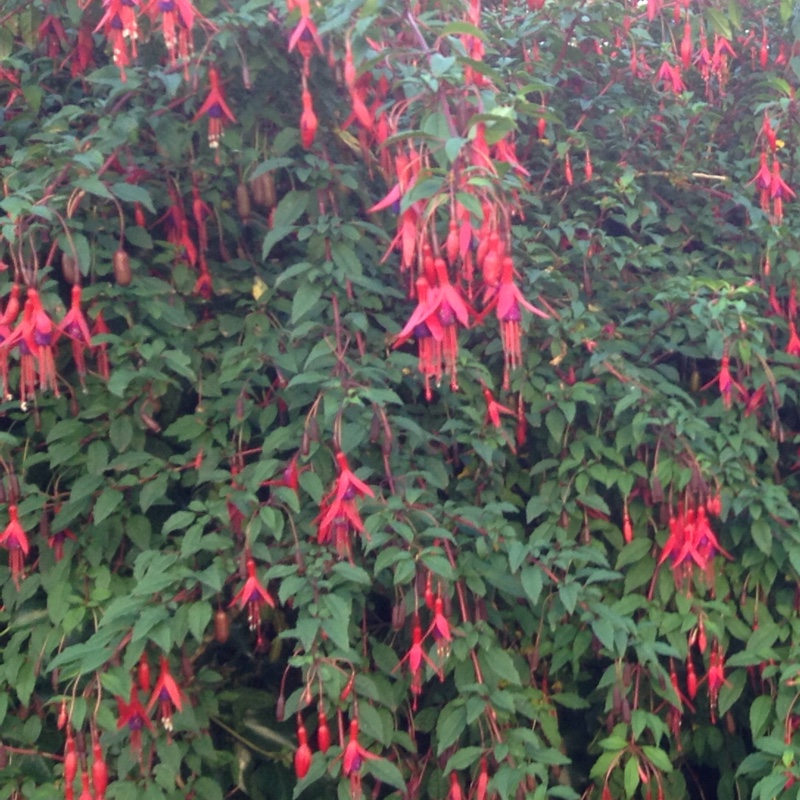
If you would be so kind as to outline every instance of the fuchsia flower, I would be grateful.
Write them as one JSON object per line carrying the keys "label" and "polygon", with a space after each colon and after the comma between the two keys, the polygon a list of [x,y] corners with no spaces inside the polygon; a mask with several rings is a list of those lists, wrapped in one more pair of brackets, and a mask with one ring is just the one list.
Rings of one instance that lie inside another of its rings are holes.
{"label": "fuchsia flower", "polygon": [[301,142],[305,149],[310,149],[314,142],[318,125],[318,120],[313,108],[313,101],[312,96],[308,89],[304,88],[301,95],[302,103],[302,111],[299,124],[300,128]]}
{"label": "fuchsia flower", "polygon": [[320,54],[324,53],[323,45],[311,16],[309,0],[298,0],[294,5],[300,10],[300,20],[290,37],[288,45],[288,53],[297,47],[304,59],[309,59],[315,46]]}
{"label": "fuchsia flower", "polygon": [[231,602],[230,607],[238,604],[241,609],[247,608],[250,631],[257,632],[259,646],[264,643],[261,627],[261,608],[266,604],[275,609],[275,603],[272,597],[259,580],[256,573],[256,564],[252,558],[247,558],[247,569],[248,577],[244,585]]}
{"label": "fuchsia flower", "polygon": [[183,695],[170,671],[168,659],[162,654],[160,661],[160,673],[147,708],[148,715],[154,706],[158,703],[161,719],[165,729],[170,733],[173,729],[172,716],[173,710],[182,711]]}
{"label": "fuchsia flower", "polygon": [[337,551],[341,556],[350,555],[351,550],[349,535],[352,530],[364,534],[364,526],[355,502],[358,497],[367,497],[374,498],[374,491],[356,476],[350,468],[345,454],[337,452],[336,459],[339,470],[339,475],[331,490],[321,501],[320,512],[315,521],[318,529],[317,539],[321,545],[333,538],[335,542]]}
{"label": "fuchsia flower", "polygon": [[789,200],[796,197],[796,192],[781,178],[780,164],[777,158],[774,158],[772,167],[771,179],[769,189],[769,196],[773,203],[773,215],[777,224],[782,223],[783,213],[783,203],[784,199]]}
{"label": "fuchsia flower", "polygon": [[29,551],[29,542],[18,517],[18,509],[16,504],[12,503],[8,505],[9,521],[6,527],[0,535],[0,545],[7,548],[9,552],[9,564],[15,585],[19,588],[24,569],[24,559]]}
{"label": "fuchsia flower", "polygon": [[77,284],[72,287],[70,308],[57,327],[54,343],[62,333],[70,338],[73,357],[78,375],[82,386],[85,386],[86,365],[85,358],[85,350],[91,347],[91,334],[85,317],[81,308],[81,287]]}
{"label": "fuchsia flower", "polygon": [[154,20],[160,13],[161,28],[170,63],[173,67],[179,60],[184,62],[185,70],[192,52],[192,30],[198,13],[189,0],[151,0],[145,10]]}
{"label": "fuchsia flower", "polygon": [[350,721],[349,737],[348,741],[344,749],[342,757],[343,761],[343,772],[345,776],[349,776],[360,771],[364,761],[379,758],[375,754],[371,753],[359,743],[358,739],[359,733],[359,724],[356,718]]}
{"label": "fuchsia flower", "polygon": [[436,341],[441,343],[441,350],[444,361],[451,379],[450,383],[452,391],[457,391],[458,324],[469,328],[469,316],[476,314],[466,303],[457,289],[451,284],[444,259],[427,257],[425,267],[428,286],[433,281],[439,282],[437,286],[425,290],[425,301],[421,298],[417,307],[404,327],[394,340],[393,347],[397,347],[419,332],[424,330],[419,326],[425,325]]}
{"label": "fuchsia flower", "polygon": [[482,382],[484,397],[487,407],[485,422],[491,422],[494,427],[498,429],[502,428],[501,415],[517,417],[517,412],[503,405],[498,402],[489,388]]}
{"label": "fuchsia flower", "polygon": [[414,698],[414,709],[416,710],[417,697],[422,693],[422,665],[427,664],[441,678],[442,674],[440,669],[432,660],[424,650],[424,638],[419,618],[415,617],[412,629],[412,643],[410,649],[397,665],[395,671],[407,661],[411,678],[411,691]]}
{"label": "fuchsia flower", "polygon": [[122,698],[117,697],[119,717],[117,726],[119,730],[127,727],[130,732],[131,749],[136,756],[141,758],[142,731],[144,727],[155,733],[153,725],[140,701],[135,686],[131,692],[130,700],[127,704]]}
{"label": "fuchsia flower", "polygon": [[700,389],[704,390],[717,383],[719,386],[724,406],[727,410],[732,407],[734,396],[740,401],[746,402],[748,398],[748,394],[746,389],[732,377],[730,370],[730,359],[727,344],[723,351],[720,371],[718,375]]}
{"label": "fuchsia flower", "polygon": [[514,281],[514,270],[513,259],[509,256],[505,256],[502,263],[501,278],[498,290],[481,313],[480,320],[491,310],[495,309],[500,328],[504,355],[504,368],[503,389],[508,390],[510,386],[510,372],[521,365],[521,307],[544,319],[549,319],[550,315],[528,302]]}
{"label": "fuchsia flower", "polygon": [[682,79],[681,73],[679,68],[670,64],[665,60],[662,64],[656,76],[656,80],[662,82],[662,88],[669,89],[675,94],[682,94],[686,89]]}
{"label": "fuchsia flower", "polygon": [[[139,0],[103,0],[105,11],[94,31],[104,29],[104,34],[111,45],[113,62],[120,70],[122,82],[126,82],[125,68],[130,63],[131,57],[136,58],[137,54],[138,27],[137,14]],[[128,41],[132,49],[128,52]]]}
{"label": "fuchsia flower", "polygon": [[719,643],[716,639],[711,648],[709,668],[707,674],[711,713],[711,720],[712,724],[716,724],[716,716],[719,696],[719,692],[723,685],[730,685],[724,674],[724,655],[721,651]]}
{"label": "fuchsia flower", "polygon": [[211,66],[208,70],[210,88],[208,96],[194,117],[192,123],[197,122],[202,116],[207,115],[209,120],[208,139],[210,148],[217,149],[222,135],[225,120],[231,123],[236,123],[236,118],[226,103],[219,79],[219,75],[215,67]]}
{"label": "fuchsia flower", "polygon": [[695,565],[704,572],[708,583],[713,584],[712,560],[718,553],[733,561],[733,557],[720,544],[710,525],[705,507],[701,505],[696,508],[689,508],[685,513],[681,509],[677,515],[670,516],[670,533],[658,562],[659,567],[669,558],[671,562],[671,566],[677,585],[687,585]]}

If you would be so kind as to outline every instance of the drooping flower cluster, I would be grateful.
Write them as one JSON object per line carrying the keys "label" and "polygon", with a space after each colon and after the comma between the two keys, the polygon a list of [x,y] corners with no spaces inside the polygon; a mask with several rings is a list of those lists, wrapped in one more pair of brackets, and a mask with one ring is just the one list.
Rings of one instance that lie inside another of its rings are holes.
{"label": "drooping flower cluster", "polygon": [[73,359],[80,382],[84,384],[87,372],[85,355],[87,350],[95,354],[99,373],[107,379],[107,369],[103,361],[105,345],[93,345],[91,335],[109,332],[99,315],[92,330],[82,309],[81,286],[73,285],[70,308],[57,325],[45,309],[38,291],[34,288],[27,288],[25,301],[20,314],[21,286],[15,283],[12,287],[0,320],[0,381],[4,398],[9,399],[13,397],[10,375],[10,360],[13,353],[18,356],[20,365],[17,394],[24,409],[39,391],[51,391],[59,397],[59,386],[56,368],[56,346],[62,337],[69,340]]}
{"label": "drooping flower cluster", "polygon": [[[783,219],[783,206],[785,201],[796,197],[796,193],[784,180],[781,173],[781,165],[777,156],[778,144],[777,135],[766,112],[765,112],[759,136],[762,148],[760,155],[759,167],[755,175],[748,184],[755,184],[759,194],[759,200],[762,210],[769,214],[773,224],[781,224]],[[772,159],[771,166],[768,160]]]}
{"label": "drooping flower cluster", "polygon": [[669,561],[677,586],[689,592],[692,579],[699,573],[709,587],[714,588],[713,560],[716,555],[722,555],[729,559],[733,558],[720,544],[711,526],[709,516],[719,516],[721,509],[720,495],[711,495],[703,502],[694,498],[687,496],[669,516],[669,534],[658,562],[659,566]]}

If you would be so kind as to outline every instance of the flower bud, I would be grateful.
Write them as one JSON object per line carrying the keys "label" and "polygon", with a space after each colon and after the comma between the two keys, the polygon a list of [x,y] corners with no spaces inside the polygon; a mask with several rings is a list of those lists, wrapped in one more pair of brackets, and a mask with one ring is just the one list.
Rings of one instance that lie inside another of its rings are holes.
{"label": "flower bud", "polygon": [[129,256],[125,250],[121,248],[113,254],[112,263],[114,276],[116,283],[120,286],[129,286],[132,281],[132,275]]}

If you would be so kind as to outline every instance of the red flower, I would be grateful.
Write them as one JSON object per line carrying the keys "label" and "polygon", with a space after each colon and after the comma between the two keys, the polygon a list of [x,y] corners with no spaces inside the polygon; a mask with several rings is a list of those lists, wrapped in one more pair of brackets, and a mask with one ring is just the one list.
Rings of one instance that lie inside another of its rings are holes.
{"label": "red flower", "polygon": [[711,713],[711,720],[712,724],[716,723],[716,711],[718,703],[719,692],[723,685],[730,685],[726,679],[724,673],[724,656],[720,649],[719,642],[715,640],[711,650],[709,667],[707,675]]}
{"label": "red flower", "polygon": [[[103,379],[108,381],[110,376],[110,367],[107,350],[108,350],[108,342],[101,342],[96,345],[96,359],[97,369]],[[105,322],[102,311],[98,311],[92,331],[93,336],[109,334],[110,331]]]}
{"label": "red flower", "polygon": [[363,534],[364,527],[355,502],[356,498],[365,496],[374,498],[373,490],[353,473],[344,454],[340,452],[335,455],[340,474],[332,489],[321,501],[320,512],[315,521],[318,527],[318,541],[322,545],[333,537],[340,556],[349,555],[350,551],[349,533],[353,530]]}
{"label": "red flower", "polygon": [[54,342],[63,334],[69,337],[71,342],[73,358],[80,381],[83,386],[86,373],[86,367],[84,351],[91,346],[91,334],[85,317],[81,309],[81,287],[77,284],[72,287],[71,296],[71,305],[69,310],[57,327]]}
{"label": "red flower", "polygon": [[302,56],[306,59],[310,58],[315,45],[321,55],[325,52],[316,27],[311,17],[310,8],[308,0],[300,0],[296,4],[300,11],[300,20],[290,37],[288,47],[288,52],[291,52],[297,46]]}
{"label": "red flower", "polygon": [[795,357],[800,356],[800,337],[798,334],[794,320],[789,320],[789,332],[790,334],[789,341],[786,348],[786,353]]}
{"label": "red flower", "polygon": [[718,382],[725,409],[730,409],[735,394],[738,400],[746,402],[748,397],[746,389],[732,377],[730,370],[730,357],[726,346],[723,352],[720,371],[718,375],[700,389],[704,390]]}
{"label": "red flower", "polygon": [[179,59],[186,63],[191,55],[192,45],[191,35],[195,19],[199,14],[189,0],[151,0],[145,10],[153,19],[160,11],[161,15],[161,27],[170,63],[173,67]]}
{"label": "red flower", "polygon": [[358,742],[359,726],[357,719],[353,719],[350,723],[349,738],[347,743],[343,752],[343,772],[345,776],[349,776],[360,771],[362,765],[364,760],[369,760],[379,758],[376,755],[371,753],[367,750]]}
{"label": "red flower", "polygon": [[248,577],[243,587],[231,602],[230,606],[238,605],[243,609],[247,606],[249,626],[252,632],[258,632],[258,640],[259,646],[263,642],[260,628],[261,614],[261,609],[265,603],[274,609],[275,605],[274,600],[258,579],[256,572],[256,564],[252,558],[247,558],[247,565]]}
{"label": "red flower", "polygon": [[773,202],[773,209],[775,221],[778,225],[782,222],[783,212],[783,203],[784,199],[793,199],[796,195],[795,191],[782,179],[780,171],[780,164],[777,158],[773,160],[771,178],[769,189],[769,195]]}
{"label": "red flower", "polygon": [[487,407],[485,422],[491,422],[494,427],[500,429],[501,427],[501,415],[503,414],[516,417],[517,412],[501,404],[496,400],[491,391],[482,381],[483,393]]}
{"label": "red flower", "polygon": [[[131,55],[134,59],[137,55],[138,25],[136,10],[139,4],[139,0],[104,0],[105,12],[93,32],[96,32],[102,28],[107,39],[111,45],[114,64],[120,68],[121,80],[125,83],[126,77],[124,69],[130,62]],[[127,40],[131,42],[131,53],[128,52]]]}
{"label": "red flower", "polygon": [[162,655],[160,661],[160,673],[147,708],[148,715],[154,706],[158,703],[161,717],[164,728],[170,733],[173,729],[172,719],[173,709],[182,710],[183,696],[174,678],[170,672],[168,659]]}
{"label": "red flower", "polygon": [[300,120],[300,126],[301,142],[304,148],[308,149],[313,145],[318,125],[318,121],[313,109],[313,103],[311,94],[305,87],[302,92],[302,112]]}
{"label": "red flower", "polygon": [[102,750],[96,728],[92,727],[92,749],[93,761],[91,774],[93,794],[94,800],[104,800],[106,790],[108,783],[108,768],[103,756]]}
{"label": "red flower", "polygon": [[141,745],[142,731],[144,727],[155,733],[153,725],[139,699],[135,687],[131,691],[130,701],[126,703],[118,696],[117,700],[119,717],[117,726],[119,730],[126,727],[130,730],[132,752],[141,758]]}
{"label": "red flower", "polygon": [[304,778],[308,772],[312,761],[312,752],[308,744],[306,729],[298,715],[298,725],[297,729],[298,745],[294,755],[294,765],[296,777],[300,779]]}
{"label": "red flower", "polygon": [[219,76],[215,67],[211,66],[208,71],[210,90],[206,99],[192,120],[193,123],[197,122],[203,115],[207,115],[209,119],[208,137],[209,145],[212,149],[218,148],[223,131],[224,121],[226,120],[232,123],[236,123],[236,119],[226,102],[219,81]]}
{"label": "red flower", "polygon": [[29,542],[18,517],[18,509],[16,504],[12,503],[8,505],[9,521],[6,527],[0,535],[0,544],[9,550],[9,564],[15,584],[19,588],[24,569],[24,559],[29,551]]}
{"label": "red flower", "polygon": [[427,654],[423,646],[424,638],[419,620],[415,617],[412,629],[412,644],[409,650],[394,669],[396,670],[407,661],[411,678],[411,691],[414,696],[414,709],[416,709],[416,700],[422,689],[422,666],[425,662],[436,674],[441,676],[440,670]]}
{"label": "red flower", "polygon": [[438,286],[424,291],[425,301],[421,297],[417,308],[396,338],[393,347],[397,347],[419,331],[425,332],[420,326],[424,324],[436,341],[441,343],[441,352],[451,379],[451,389],[457,392],[458,323],[468,328],[470,314],[474,315],[474,311],[468,306],[457,289],[451,284],[444,259],[428,257],[426,261],[427,282],[434,280],[438,281]]}
{"label": "red flower", "polygon": [[509,256],[504,256],[502,265],[501,280],[496,293],[481,313],[480,320],[492,309],[495,309],[500,328],[505,361],[504,368],[503,389],[510,389],[510,372],[521,365],[521,307],[546,320],[550,315],[528,302],[514,281],[514,270],[513,259]]}

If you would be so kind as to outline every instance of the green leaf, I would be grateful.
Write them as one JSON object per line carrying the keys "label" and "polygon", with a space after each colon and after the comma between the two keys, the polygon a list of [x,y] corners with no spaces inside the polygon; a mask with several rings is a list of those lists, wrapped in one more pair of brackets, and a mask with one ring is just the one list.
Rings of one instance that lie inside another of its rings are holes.
{"label": "green leaf", "polygon": [[730,40],[733,38],[733,33],[728,20],[724,14],[719,10],[712,7],[705,8],[705,14],[712,30],[718,35]]}
{"label": "green leaf", "polygon": [[558,446],[561,446],[563,434],[566,426],[566,421],[562,412],[558,409],[554,407],[546,416],[545,421],[546,427]]}
{"label": "green leaf", "polygon": [[666,773],[672,772],[672,764],[667,753],[657,747],[648,745],[643,745],[642,750],[645,756],[657,770]]}
{"label": "green leaf", "polygon": [[528,599],[532,605],[536,606],[539,602],[543,585],[543,574],[541,569],[537,566],[528,566],[523,569],[520,576],[522,587]]}
{"label": "green leaf", "polygon": [[295,231],[294,226],[275,226],[266,233],[262,246],[262,260],[266,260],[272,251],[273,247]]}
{"label": "green leaf", "polygon": [[751,527],[751,533],[753,540],[760,551],[768,556],[771,554],[773,538],[771,528],[769,522],[763,517],[753,521]]}
{"label": "green leaf", "polygon": [[113,488],[105,488],[101,493],[94,505],[92,516],[94,524],[98,525],[114,513],[123,501],[124,497],[123,493]]}
{"label": "green leaf", "polygon": [[281,199],[275,209],[272,224],[275,229],[289,229],[303,214],[307,209],[310,197],[310,193],[306,191],[290,190]]}
{"label": "green leaf", "polygon": [[628,759],[624,769],[624,781],[623,779],[625,793],[627,798],[633,798],[640,783],[639,767],[638,762],[635,756],[631,755]]}
{"label": "green leaf", "polygon": [[771,714],[773,703],[773,698],[769,695],[762,695],[754,699],[750,707],[749,718],[750,722],[751,734],[754,739],[762,735],[765,731],[766,724]]}
{"label": "green leaf", "polygon": [[652,548],[652,544],[649,539],[643,538],[634,538],[632,541],[624,545],[618,556],[615,567],[618,571],[624,566],[629,564],[638,562],[648,554]]}
{"label": "green leaf", "polygon": [[457,741],[466,728],[466,710],[462,701],[451,701],[444,708],[438,718],[436,726],[437,746],[437,756]]}
{"label": "green leaf", "polygon": [[133,437],[133,427],[129,418],[125,416],[120,416],[113,420],[109,429],[109,438],[113,447],[120,453],[125,451],[129,446]]}
{"label": "green leaf", "polygon": [[139,203],[151,213],[156,213],[150,194],[146,189],[137,185],[126,183],[114,183],[109,188],[111,193],[119,199],[125,202]]}
{"label": "green leaf", "polygon": [[509,653],[497,646],[489,650],[481,652],[481,659],[486,665],[503,682],[516,686],[520,686],[521,682],[519,674]]}
{"label": "green leaf", "polygon": [[213,610],[210,603],[204,601],[193,603],[189,606],[188,617],[189,631],[198,642],[202,642],[213,614]]}
{"label": "green leaf", "polygon": [[461,771],[466,769],[476,762],[484,753],[483,748],[474,746],[462,748],[456,751],[448,760],[443,772],[446,775],[453,771]]}
{"label": "green leaf", "polygon": [[294,296],[292,303],[291,321],[293,324],[299,321],[315,307],[322,295],[322,287],[309,283],[303,283],[297,290]]}
{"label": "green leaf", "polygon": [[368,759],[365,763],[368,770],[376,779],[403,792],[406,792],[406,784],[400,770],[395,764],[388,760],[383,758]]}

